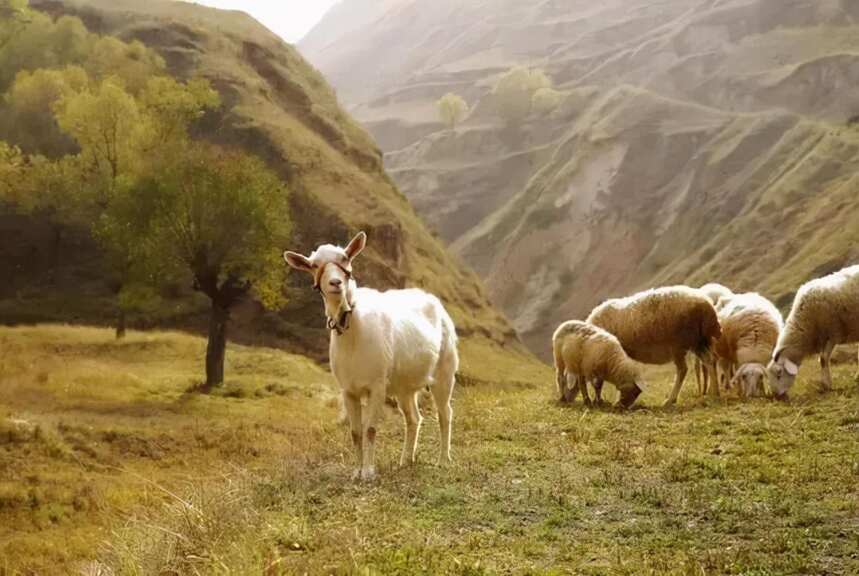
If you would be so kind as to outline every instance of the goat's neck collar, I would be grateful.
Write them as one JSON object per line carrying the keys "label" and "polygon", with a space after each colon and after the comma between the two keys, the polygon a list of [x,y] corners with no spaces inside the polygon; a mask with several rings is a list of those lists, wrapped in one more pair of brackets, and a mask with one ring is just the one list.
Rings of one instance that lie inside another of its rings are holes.
{"label": "goat's neck collar", "polygon": [[347,291],[347,299],[340,308],[336,317],[326,316],[326,325],[329,330],[339,336],[342,336],[350,328],[353,311],[355,305],[354,292],[354,288]]}

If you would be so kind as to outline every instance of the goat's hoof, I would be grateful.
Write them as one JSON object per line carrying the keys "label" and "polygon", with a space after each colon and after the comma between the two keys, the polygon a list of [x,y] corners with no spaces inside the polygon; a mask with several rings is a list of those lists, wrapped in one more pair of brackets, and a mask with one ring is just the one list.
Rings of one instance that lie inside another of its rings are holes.
{"label": "goat's hoof", "polygon": [[452,462],[450,456],[446,456],[448,457],[441,457],[437,460],[436,465],[438,467],[444,467],[449,466]]}
{"label": "goat's hoof", "polygon": [[375,467],[368,467],[360,470],[360,476],[361,480],[367,482],[374,481],[377,477],[376,470],[375,472]]}
{"label": "goat's hoof", "polygon": [[361,479],[362,473],[361,469],[357,468],[352,472],[351,476],[351,480],[353,481],[357,481]]}
{"label": "goat's hoof", "polygon": [[663,408],[670,408],[675,406],[676,404],[676,399],[667,399],[663,404]]}

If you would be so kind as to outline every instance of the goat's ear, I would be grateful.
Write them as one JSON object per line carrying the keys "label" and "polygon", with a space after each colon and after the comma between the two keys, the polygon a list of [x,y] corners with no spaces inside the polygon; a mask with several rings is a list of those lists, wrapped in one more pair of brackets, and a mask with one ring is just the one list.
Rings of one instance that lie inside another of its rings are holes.
{"label": "goat's ear", "polygon": [[310,260],[301,254],[289,251],[285,251],[283,254],[284,259],[289,266],[295,269],[308,272],[312,272],[313,266]]}
{"label": "goat's ear", "polygon": [[345,251],[350,261],[354,259],[366,247],[367,236],[365,232],[361,231],[352,239],[346,248]]}
{"label": "goat's ear", "polygon": [[792,376],[797,376],[799,368],[797,364],[792,361],[788,358],[785,357],[784,366],[788,374]]}

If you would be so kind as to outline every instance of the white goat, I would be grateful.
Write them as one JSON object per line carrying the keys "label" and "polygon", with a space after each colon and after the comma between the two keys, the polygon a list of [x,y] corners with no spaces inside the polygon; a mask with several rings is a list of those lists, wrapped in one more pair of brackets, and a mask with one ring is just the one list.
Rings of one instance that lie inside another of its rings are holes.
{"label": "white goat", "polygon": [[451,399],[458,365],[457,338],[453,322],[438,298],[418,289],[379,291],[358,287],[352,276],[352,261],[366,246],[366,233],[360,232],[346,248],[330,245],[319,246],[309,257],[290,251],[284,253],[285,260],[293,268],[310,273],[314,279],[314,287],[322,294],[330,337],[330,361],[332,371],[341,387],[343,400],[350,424],[352,440],[358,464],[354,477],[369,480],[375,478],[374,452],[377,426],[387,396],[395,397],[405,421],[405,437],[400,465],[414,462],[419,431],[422,418],[418,406],[418,394],[424,387],[431,391],[437,408],[441,437],[440,464],[449,461],[452,417]]}

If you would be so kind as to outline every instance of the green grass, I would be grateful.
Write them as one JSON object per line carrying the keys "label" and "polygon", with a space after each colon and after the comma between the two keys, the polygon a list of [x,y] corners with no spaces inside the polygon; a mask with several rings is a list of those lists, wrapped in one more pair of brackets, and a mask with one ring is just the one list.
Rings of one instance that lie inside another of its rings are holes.
{"label": "green grass", "polygon": [[[455,393],[454,464],[436,468],[437,432],[431,402],[423,398],[425,419],[417,466],[401,469],[395,466],[402,437],[400,417],[390,409],[380,429],[379,482],[368,484],[350,482],[351,458],[347,431],[338,423],[334,384],[326,373],[304,359],[273,350],[230,347],[225,392],[211,397],[186,392],[197,382],[204,342],[174,333],[133,334],[117,343],[107,330],[48,326],[0,330],[0,574],[114,573],[119,574],[746,574],[855,574],[859,568],[859,391],[853,381],[854,366],[838,367],[835,392],[817,393],[813,361],[805,366],[791,403],[698,399],[689,384],[675,409],[656,408],[668,392],[669,368],[649,369],[650,387],[629,414],[556,404],[551,370],[515,360],[494,361],[496,373],[482,372],[493,381],[465,380]],[[468,343],[463,364],[480,365],[479,349]]]}

